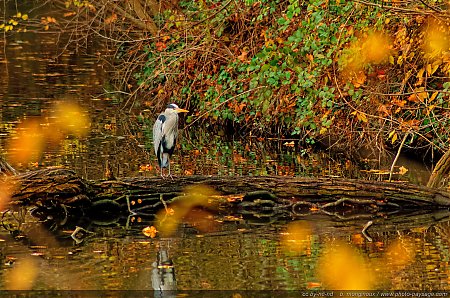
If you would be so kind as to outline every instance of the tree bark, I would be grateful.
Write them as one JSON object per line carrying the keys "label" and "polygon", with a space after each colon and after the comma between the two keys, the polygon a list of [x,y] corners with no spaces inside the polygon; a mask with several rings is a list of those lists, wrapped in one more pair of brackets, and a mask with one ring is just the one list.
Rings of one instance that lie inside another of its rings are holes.
{"label": "tree bark", "polygon": [[106,199],[116,200],[127,195],[129,200],[138,199],[159,202],[161,195],[169,199],[183,194],[186,187],[192,185],[206,185],[217,191],[224,196],[234,195],[240,197],[239,201],[248,203],[257,200],[273,201],[276,205],[308,204],[312,205],[330,207],[341,204],[374,205],[382,207],[415,208],[429,207],[434,208],[450,206],[450,193],[444,190],[415,185],[404,182],[391,182],[367,181],[339,178],[268,177],[230,177],[190,176],[180,177],[173,180],[156,177],[138,177],[107,181],[87,181],[77,176],[74,172],[63,169],[46,169],[17,175],[11,198],[11,204],[32,204],[48,200],[56,200],[67,205],[90,202],[94,202]]}
{"label": "tree bark", "polygon": [[448,150],[440,159],[435,166],[427,184],[427,187],[434,188],[436,188],[440,186],[445,176],[447,176],[450,170],[450,150]]}

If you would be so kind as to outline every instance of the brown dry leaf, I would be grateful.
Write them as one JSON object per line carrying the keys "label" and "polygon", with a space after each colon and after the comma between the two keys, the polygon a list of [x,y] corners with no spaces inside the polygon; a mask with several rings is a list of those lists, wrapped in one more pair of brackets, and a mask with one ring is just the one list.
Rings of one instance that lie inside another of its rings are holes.
{"label": "brown dry leaf", "polygon": [[386,106],[387,105],[381,104],[380,105],[378,108],[378,111],[383,113],[387,115],[390,115],[390,113]]}
{"label": "brown dry leaf", "polygon": [[108,25],[109,24],[116,22],[118,18],[117,15],[118,14],[112,13],[110,17],[109,15],[109,17],[105,19],[104,23]]}
{"label": "brown dry leaf", "polygon": [[354,77],[353,78],[352,82],[356,89],[357,88],[358,88],[365,83],[367,77],[363,71],[359,71],[357,72],[356,72]]}
{"label": "brown dry leaf", "polygon": [[244,51],[244,49],[238,57],[237,57],[241,62],[245,62],[247,59],[247,57],[248,51]]}
{"label": "brown dry leaf", "polygon": [[64,13],[63,16],[65,17],[69,17],[77,14],[75,13],[77,12],[72,11],[70,12]]}

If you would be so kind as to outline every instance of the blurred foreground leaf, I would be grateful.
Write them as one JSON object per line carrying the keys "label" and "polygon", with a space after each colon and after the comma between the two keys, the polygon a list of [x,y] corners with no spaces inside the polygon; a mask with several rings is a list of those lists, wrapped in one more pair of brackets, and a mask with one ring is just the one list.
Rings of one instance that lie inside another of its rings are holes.
{"label": "blurred foreground leaf", "polygon": [[30,257],[24,259],[17,263],[17,265],[8,273],[6,283],[6,290],[31,290],[39,272],[38,266],[39,264],[35,258]]}

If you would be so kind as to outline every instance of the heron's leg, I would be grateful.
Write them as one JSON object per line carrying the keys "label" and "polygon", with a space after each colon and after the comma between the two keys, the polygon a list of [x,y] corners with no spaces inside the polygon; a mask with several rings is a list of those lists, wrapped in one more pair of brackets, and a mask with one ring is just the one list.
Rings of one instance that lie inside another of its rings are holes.
{"label": "heron's leg", "polygon": [[165,176],[163,174],[163,168],[161,165],[160,170],[161,171],[160,174],[163,179],[165,179]]}
{"label": "heron's leg", "polygon": [[174,180],[173,177],[171,173],[170,166],[170,159],[168,163],[168,167],[169,177],[173,180]]}

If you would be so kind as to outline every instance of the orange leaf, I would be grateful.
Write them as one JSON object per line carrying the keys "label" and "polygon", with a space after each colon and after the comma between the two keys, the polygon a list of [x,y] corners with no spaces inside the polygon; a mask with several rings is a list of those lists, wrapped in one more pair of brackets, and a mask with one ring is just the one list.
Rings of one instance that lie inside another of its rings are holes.
{"label": "orange leaf", "polygon": [[158,233],[157,229],[153,226],[149,226],[151,227],[145,227],[142,231],[144,235],[151,238],[155,238],[157,233]]}
{"label": "orange leaf", "polygon": [[163,42],[156,42],[155,44],[156,48],[158,51],[162,51],[167,48],[167,45]]}

